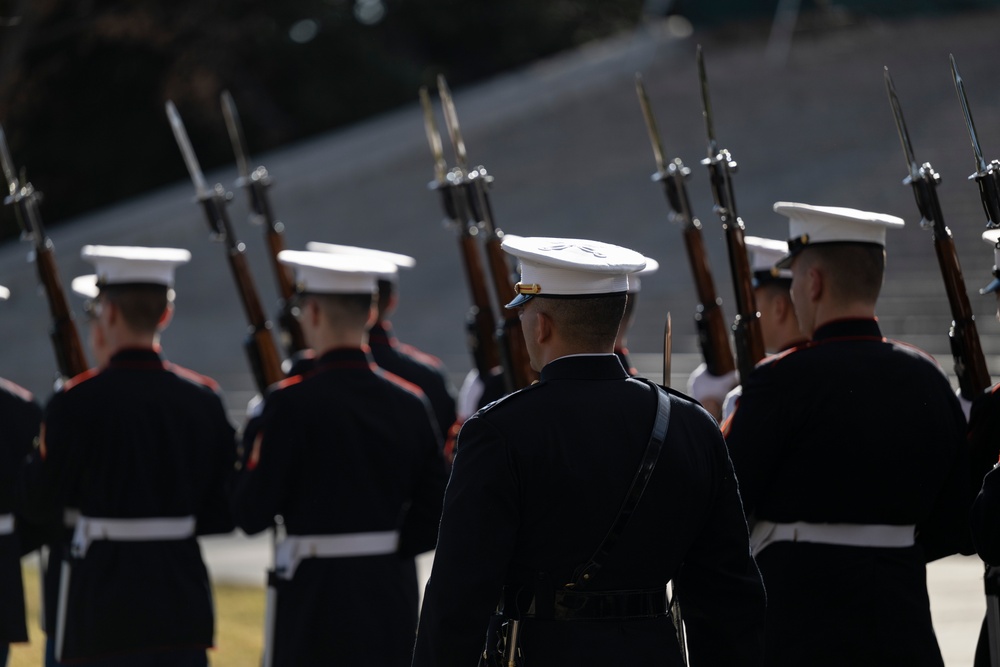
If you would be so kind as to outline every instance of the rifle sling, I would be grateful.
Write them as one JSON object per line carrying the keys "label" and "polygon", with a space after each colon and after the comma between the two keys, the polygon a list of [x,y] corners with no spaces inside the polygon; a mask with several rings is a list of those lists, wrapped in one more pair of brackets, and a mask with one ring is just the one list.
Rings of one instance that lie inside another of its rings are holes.
{"label": "rifle sling", "polygon": [[590,583],[601,568],[608,555],[617,542],[628,523],[644,492],[658,460],[668,427],[670,414],[670,399],[666,391],[648,380],[646,381],[657,394],[657,413],[649,441],[641,462],[614,522],[603,540],[589,560],[576,569],[573,582],[567,588],[578,589]]}

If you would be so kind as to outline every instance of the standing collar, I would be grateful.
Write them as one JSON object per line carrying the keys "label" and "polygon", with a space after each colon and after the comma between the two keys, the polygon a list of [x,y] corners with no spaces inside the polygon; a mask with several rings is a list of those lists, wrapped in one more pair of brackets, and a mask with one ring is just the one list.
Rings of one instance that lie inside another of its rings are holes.
{"label": "standing collar", "polygon": [[108,363],[108,368],[161,369],[165,368],[165,364],[159,352],[159,347],[155,348],[127,348],[117,351],[110,359]]}
{"label": "standing collar", "polygon": [[570,355],[553,360],[542,369],[540,376],[541,381],[545,381],[561,379],[577,379],[600,380],[627,379],[629,376],[618,357],[612,353],[606,354],[592,354]]}
{"label": "standing collar", "polygon": [[370,356],[370,349],[366,346],[363,347],[347,347],[335,348],[327,351],[318,358],[314,367],[315,372],[333,368],[348,368],[371,369],[374,363]]}
{"label": "standing collar", "polygon": [[854,338],[861,337],[883,339],[877,320],[873,318],[853,318],[851,319],[843,319],[826,322],[814,331],[812,341],[818,341],[827,340],[833,338]]}
{"label": "standing collar", "polygon": [[369,329],[368,334],[369,344],[375,346],[395,346],[397,342],[392,329],[391,323],[387,320],[379,320]]}

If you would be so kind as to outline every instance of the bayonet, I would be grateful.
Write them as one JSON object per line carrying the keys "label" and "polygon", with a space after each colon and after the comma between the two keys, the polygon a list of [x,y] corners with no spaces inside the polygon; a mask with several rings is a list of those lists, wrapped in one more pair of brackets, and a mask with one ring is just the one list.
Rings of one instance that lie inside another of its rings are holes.
{"label": "bayonet", "polygon": [[979,188],[982,204],[987,217],[987,228],[993,228],[1000,227],[1000,161],[994,160],[988,163],[984,159],[967,99],[963,80],[959,73],[954,56],[950,55],[953,78],[970,136],[976,163],[976,172],[969,176],[969,180],[975,180]]}
{"label": "bayonet", "polygon": [[898,135],[903,149],[908,171],[910,175],[904,183],[909,184],[921,177],[920,166],[914,156],[912,145],[895,88],[888,67],[884,67],[884,76],[890,103],[893,113]]}
{"label": "bayonet", "polygon": [[446,124],[456,157],[456,166],[464,173],[467,169],[467,158],[465,146],[459,125],[456,111],[452,97],[444,76],[440,74],[437,79],[438,91]]}
{"label": "bayonet", "polygon": [[250,177],[248,150],[238,112],[233,99],[228,90],[224,90],[221,95],[223,113],[231,143],[233,148],[241,181],[248,181]]}
{"label": "bayonet", "polygon": [[647,93],[644,86],[641,74],[637,73],[635,79],[637,94],[650,139],[657,167],[657,174],[653,177],[661,179],[666,175],[666,170],[663,147],[661,139],[651,107]]}
{"label": "bayonet", "polygon": [[418,90],[423,111],[425,131],[434,161],[435,182],[441,186],[446,182],[447,164],[443,154],[443,147],[440,134],[437,128],[434,116],[433,107],[427,87],[423,86]]}
{"label": "bayonet", "polygon": [[172,101],[166,101],[166,111],[171,127],[185,163],[195,188],[198,201],[203,201],[213,196],[207,185],[196,155],[192,147],[184,125],[175,106]]}
{"label": "bayonet", "polygon": [[708,158],[712,159],[716,157],[718,150],[714,130],[712,115],[712,110],[709,93],[707,77],[702,48],[700,44],[696,47],[696,57],[699,77],[703,111],[702,114],[705,121],[708,141]]}

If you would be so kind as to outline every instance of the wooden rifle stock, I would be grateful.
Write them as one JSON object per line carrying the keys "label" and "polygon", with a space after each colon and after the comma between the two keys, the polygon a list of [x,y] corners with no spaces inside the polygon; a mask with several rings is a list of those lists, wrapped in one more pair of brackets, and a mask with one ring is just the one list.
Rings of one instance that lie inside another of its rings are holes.
{"label": "wooden rifle stock", "polygon": [[708,138],[708,156],[701,163],[708,168],[714,201],[714,211],[719,217],[724,229],[733,283],[737,314],[733,326],[737,363],[741,378],[745,379],[765,354],[759,319],[752,283],[752,277],[744,237],[744,223],[737,214],[731,178],[737,167],[728,150],[717,148],[713,127],[707,80],[700,44],[696,52],[700,78],[704,117],[706,122]]}
{"label": "wooden rifle stock", "polygon": [[44,250],[36,245],[35,261],[39,277],[46,293],[52,319],[52,328],[50,335],[56,355],[59,372],[65,378],[71,378],[87,370],[88,366],[76,325],[60,280],[51,241],[46,237],[43,242]]}
{"label": "wooden rifle stock", "polygon": [[224,116],[240,174],[237,184],[246,188],[249,197],[252,222],[263,224],[265,229],[265,238],[279,294],[279,324],[289,356],[293,356],[308,348],[301,327],[292,311],[291,304],[295,293],[293,274],[291,270],[279,262],[277,256],[284,249],[283,224],[274,217],[267,192],[271,179],[265,167],[259,166],[251,172],[243,129],[235,103],[229,91],[223,91],[221,97]]}
{"label": "wooden rifle stock", "polygon": [[88,365],[78,332],[59,274],[52,241],[45,232],[37,207],[41,194],[29,183],[20,184],[9,153],[3,128],[0,126],[0,160],[8,193],[4,200],[5,204],[14,206],[16,217],[22,230],[22,238],[32,240],[35,248],[35,263],[39,279],[46,294],[52,320],[51,338],[60,375],[65,379],[71,378],[87,370]]}
{"label": "wooden rifle stock", "polygon": [[936,189],[941,177],[933,170],[931,163],[918,164],[913,155],[912,146],[892,80],[886,67],[885,80],[890,102],[909,171],[904,183],[912,186],[918,208],[922,217],[920,226],[931,231],[938,260],[953,320],[949,332],[949,340],[954,361],[954,367],[962,397],[970,401],[990,385],[990,379],[951,231],[945,224]]}
{"label": "wooden rifle stock", "polygon": [[443,155],[441,138],[434,120],[432,104],[426,87],[421,87],[419,94],[423,110],[426,134],[435,164],[435,179],[427,186],[439,193],[446,222],[458,232],[459,248],[464,271],[472,302],[467,318],[469,345],[477,371],[482,379],[490,376],[501,363],[499,348],[496,338],[496,321],[485,280],[478,240],[479,228],[470,222],[469,207],[462,184],[464,176],[458,168],[448,172]]}
{"label": "wooden rifle stock", "polygon": [[227,244],[227,257],[249,325],[248,336],[244,344],[258,390],[263,394],[274,384],[285,378],[281,368],[281,360],[272,336],[271,325],[265,315],[247,262],[244,244],[236,240],[232,233],[231,224],[225,209],[227,198],[218,186],[213,196],[203,200],[202,205],[213,229],[222,230],[218,237]]}
{"label": "wooden rifle stock", "polygon": [[265,395],[270,386],[284,378],[279,355],[271,333],[270,324],[265,316],[245,255],[245,246],[236,239],[225,207],[231,198],[219,183],[209,190],[181,119],[173,103],[168,101],[166,107],[168,118],[195,188],[197,200],[202,206],[213,238],[227,243],[227,254],[230,266],[249,325],[249,332],[245,345],[255,382],[259,391]]}
{"label": "wooden rifle stock", "polygon": [[[499,347],[496,337],[497,327],[485,278],[478,238],[478,228],[455,218],[459,226],[459,245],[466,277],[473,303],[469,315],[474,328],[473,355],[480,377],[487,378],[501,363]],[[442,193],[442,197],[456,198],[461,196],[461,192],[449,187],[449,194]]]}
{"label": "wooden rifle stock", "polygon": [[468,185],[470,197],[473,202],[472,209],[476,220],[482,225],[486,235],[485,244],[495,297],[503,318],[501,353],[507,356],[506,368],[509,372],[512,390],[530,386],[539,376],[532,368],[524,339],[518,310],[505,308],[505,304],[512,300],[516,294],[514,287],[515,282],[507,253],[501,248],[503,232],[495,226],[487,190],[492,178],[481,165],[469,174]]}
{"label": "wooden rifle stock", "polygon": [[684,166],[680,158],[675,158],[669,165],[665,164],[662,142],[641,76],[636,74],[637,94],[650,138],[658,171],[651,177],[662,184],[669,206],[669,220],[682,224],[684,243],[699,302],[695,317],[699,345],[708,371],[711,375],[722,376],[736,369],[721,306],[721,299],[717,297],[702,234],[701,223],[693,214],[686,187],[686,181],[690,176],[690,169]]}

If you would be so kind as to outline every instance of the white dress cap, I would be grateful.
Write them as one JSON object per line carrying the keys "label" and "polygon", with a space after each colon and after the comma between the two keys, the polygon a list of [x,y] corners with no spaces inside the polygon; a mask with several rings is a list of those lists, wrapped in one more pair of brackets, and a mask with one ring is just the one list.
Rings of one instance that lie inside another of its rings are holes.
{"label": "white dress cap", "polygon": [[628,293],[631,294],[639,293],[641,290],[641,276],[649,275],[656,272],[659,268],[659,264],[656,260],[649,257],[645,257],[646,265],[644,268],[637,272],[630,274],[628,280]]}
{"label": "white dress cap", "polygon": [[393,265],[393,269],[384,275],[379,276],[379,279],[398,282],[398,269],[412,269],[416,263],[415,259],[407,255],[375,249],[344,245],[319,242],[307,242],[306,247],[308,251],[324,252],[333,254],[352,255],[387,261]]}
{"label": "white dress cap", "polygon": [[993,271],[994,278],[988,285],[980,290],[980,294],[986,294],[995,292],[1000,290],[1000,270],[997,269],[1000,267],[1000,229],[990,229],[982,233],[982,239],[993,246],[995,255]]}
{"label": "white dress cap", "polygon": [[95,274],[76,277],[71,284],[73,291],[85,297],[95,298],[103,286],[140,284],[161,285],[171,289],[174,284],[174,274],[177,267],[190,261],[192,255],[188,250],[175,248],[125,246],[86,245],[81,249],[81,258],[95,265]]}
{"label": "white dress cap", "polygon": [[515,287],[517,295],[506,307],[516,308],[534,296],[596,296],[627,292],[629,283],[628,276],[646,267],[646,258],[639,253],[622,247],[597,241],[575,239],[540,237],[520,237],[507,235],[502,242],[502,249],[520,260],[521,280]]}
{"label": "white dress cap", "polygon": [[296,277],[296,288],[299,292],[317,294],[374,294],[377,289],[377,281],[379,277],[395,271],[395,265],[387,260],[357,255],[333,254],[324,252],[310,251],[282,250],[278,255],[278,259],[282,264],[293,267]]}
{"label": "white dress cap", "polygon": [[776,264],[780,269],[789,267],[794,256],[807,246],[830,243],[861,243],[885,246],[886,229],[891,228],[902,228],[905,221],[895,216],[841,207],[815,206],[805,204],[779,201],[774,204],[774,211],[790,218],[789,253]]}
{"label": "white dress cap", "polygon": [[791,280],[792,276],[790,269],[784,268],[779,269],[776,265],[779,261],[788,255],[788,243],[784,241],[754,236],[745,236],[744,241],[749,256],[753,287],[757,287],[778,280]]}

